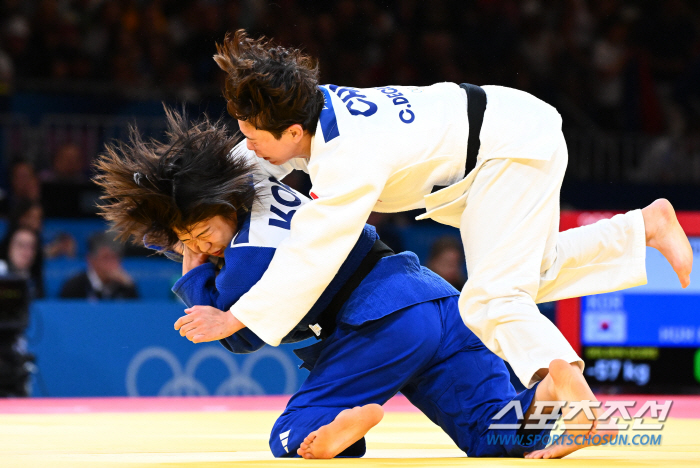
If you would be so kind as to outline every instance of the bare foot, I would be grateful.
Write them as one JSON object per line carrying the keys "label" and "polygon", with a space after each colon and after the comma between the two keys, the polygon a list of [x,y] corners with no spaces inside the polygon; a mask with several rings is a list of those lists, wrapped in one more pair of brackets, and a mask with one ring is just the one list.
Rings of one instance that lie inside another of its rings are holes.
{"label": "bare foot", "polygon": [[380,422],[384,415],[382,406],[375,404],[369,404],[364,406],[344,410],[329,424],[321,427],[317,430],[310,433],[300,445],[296,453],[306,459],[329,459],[333,458],[362,438],[369,430]]}
{"label": "bare foot", "polygon": [[[567,406],[564,410],[564,418],[573,410],[569,406],[571,402],[592,401],[597,401],[589,387],[579,367],[575,364],[570,364],[562,360],[553,360],[549,367],[549,373],[538,386],[535,397],[537,401],[567,401]],[[617,430],[606,430],[602,431],[597,429],[597,409],[593,408],[593,418],[586,415],[584,411],[579,412],[571,419],[564,423],[570,427],[560,436],[559,443],[555,443],[541,450],[538,450],[525,454],[525,458],[561,458],[581,448],[602,443],[606,440],[605,435],[608,441],[617,434]],[[533,412],[533,404],[526,414],[526,418]]]}
{"label": "bare foot", "polygon": [[642,210],[645,225],[646,245],[654,248],[663,254],[678,276],[683,288],[687,287],[690,283],[689,276],[692,270],[693,258],[693,252],[687,237],[677,219],[674,209],[667,199],[658,199]]}

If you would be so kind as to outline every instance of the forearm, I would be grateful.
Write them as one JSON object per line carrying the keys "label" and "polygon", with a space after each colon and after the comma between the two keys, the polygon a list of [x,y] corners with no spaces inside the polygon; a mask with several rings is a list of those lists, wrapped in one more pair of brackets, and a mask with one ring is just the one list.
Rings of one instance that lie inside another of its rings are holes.
{"label": "forearm", "polygon": [[[364,227],[364,222],[356,223],[340,223],[324,220],[313,221],[316,215],[312,212],[308,217],[300,210],[295,216],[292,226],[292,236],[279,246],[269,267],[258,283],[231,308],[232,314],[267,343],[276,346],[292,330],[314,305],[332,280],[356,243]],[[361,215],[342,219],[362,219]]]}

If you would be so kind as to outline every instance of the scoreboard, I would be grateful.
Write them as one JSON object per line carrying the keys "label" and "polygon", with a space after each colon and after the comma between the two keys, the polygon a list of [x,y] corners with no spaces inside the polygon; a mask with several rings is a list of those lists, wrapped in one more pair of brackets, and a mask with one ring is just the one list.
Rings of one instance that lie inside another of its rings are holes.
{"label": "scoreboard", "polygon": [[[558,326],[583,358],[586,365],[584,373],[593,390],[647,393],[700,393],[700,213],[679,213],[679,220],[689,235],[694,255],[694,269],[689,287],[683,290],[676,275],[664,257],[655,249],[647,248],[646,256],[647,284],[622,291],[560,301],[557,305],[556,317]],[[562,214],[562,230],[567,228],[566,223],[579,225],[615,214],[575,213]]]}

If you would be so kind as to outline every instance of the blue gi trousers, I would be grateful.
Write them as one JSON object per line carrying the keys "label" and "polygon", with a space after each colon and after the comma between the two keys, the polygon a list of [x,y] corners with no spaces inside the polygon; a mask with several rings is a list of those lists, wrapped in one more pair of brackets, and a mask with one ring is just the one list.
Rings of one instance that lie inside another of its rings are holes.
{"label": "blue gi trousers", "polygon": [[[275,423],[270,438],[270,447],[275,457],[295,456],[300,444],[309,433],[330,422],[343,410],[372,403],[383,404],[400,391],[418,408],[445,431],[469,457],[516,457],[545,446],[544,441],[527,445],[527,435],[522,443],[494,443],[493,434],[508,435],[524,434],[515,430],[491,430],[487,428],[491,423],[512,424],[519,422],[513,410],[497,421],[490,419],[512,400],[519,400],[524,414],[532,402],[537,386],[518,394],[510,382],[509,374],[503,361],[489,350],[463,323],[458,310],[458,295],[411,306],[377,320],[353,327],[341,323],[329,338],[312,346],[322,348],[308,378],[297,393],[292,396],[284,412]],[[362,456],[366,452],[363,438],[339,456]],[[533,432],[541,437],[531,437],[530,442],[544,436],[549,430]]]}

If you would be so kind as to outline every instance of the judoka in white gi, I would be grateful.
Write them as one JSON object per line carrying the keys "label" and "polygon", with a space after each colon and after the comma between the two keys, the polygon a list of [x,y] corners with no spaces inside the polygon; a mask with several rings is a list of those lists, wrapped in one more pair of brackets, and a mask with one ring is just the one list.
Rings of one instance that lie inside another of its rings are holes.
{"label": "judoka in white gi", "polygon": [[[508,361],[524,385],[530,387],[545,374],[552,361],[559,358],[579,368],[580,384],[568,400],[594,399],[581,373],[583,363],[555,326],[538,313],[535,302],[610,291],[644,283],[645,244],[658,248],[668,259],[685,287],[692,267],[692,251],[669,203],[661,199],[645,208],[586,227],[558,233],[559,193],[567,161],[567,149],[561,130],[561,118],[554,108],[521,91],[493,86],[471,87],[471,97],[456,83],[442,83],[427,87],[384,87],[360,89],[331,85],[318,87],[318,71],[312,60],[297,50],[276,47],[264,40],[252,40],[241,31],[226,38],[214,59],[227,74],[225,95],[229,113],[237,119],[249,147],[278,179],[295,168],[310,173],[314,201],[300,209],[293,220],[291,237],[280,245],[264,277],[231,308],[230,332],[247,326],[268,343],[276,346],[321,294],[352,247],[370,211],[395,212],[425,207],[427,211],[421,217],[460,227],[470,277],[461,294],[460,310],[464,323],[494,352]],[[475,102],[480,99],[486,104],[482,120]],[[471,163],[466,156],[478,146],[478,150]],[[285,307],[284,317],[278,314],[281,304]],[[436,186],[447,187],[431,194]]]}

